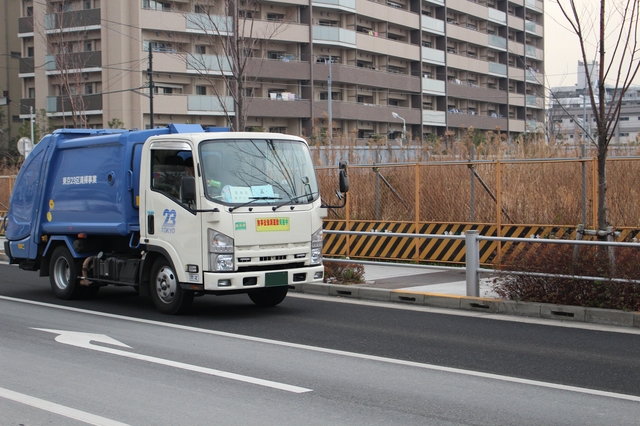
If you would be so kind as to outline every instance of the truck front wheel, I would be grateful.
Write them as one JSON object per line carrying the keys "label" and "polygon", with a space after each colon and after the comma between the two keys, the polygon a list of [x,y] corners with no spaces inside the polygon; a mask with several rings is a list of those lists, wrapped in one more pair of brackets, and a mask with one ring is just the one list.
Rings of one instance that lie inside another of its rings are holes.
{"label": "truck front wheel", "polygon": [[81,271],[81,260],[74,259],[68,249],[64,246],[59,246],[54,249],[50,259],[50,283],[54,294],[57,298],[66,300],[80,297],[84,289],[79,283],[78,272]]}
{"label": "truck front wheel", "polygon": [[268,307],[275,306],[281,303],[285,298],[288,292],[288,286],[279,286],[275,287],[266,287],[253,290],[247,294],[252,302],[258,306],[264,307]]}
{"label": "truck front wheel", "polygon": [[154,262],[151,272],[151,290],[150,288],[151,297],[158,311],[167,314],[180,314],[188,311],[192,303],[194,296],[193,292],[183,290],[179,284],[177,276],[168,261],[161,257]]}

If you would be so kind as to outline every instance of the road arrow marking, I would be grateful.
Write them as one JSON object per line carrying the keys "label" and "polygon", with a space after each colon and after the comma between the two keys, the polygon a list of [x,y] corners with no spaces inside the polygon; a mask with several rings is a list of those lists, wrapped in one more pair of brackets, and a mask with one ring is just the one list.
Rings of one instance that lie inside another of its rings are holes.
{"label": "road arrow marking", "polygon": [[95,345],[91,342],[95,342],[127,348],[131,347],[105,335],[88,333],[36,328],[32,329],[55,334],[57,334],[55,340],[60,343],[111,354],[181,369],[239,381],[286,391],[296,393],[302,393],[311,392],[311,389],[304,388],[272,381],[260,379],[252,377],[184,363],[125,351],[113,348]]}

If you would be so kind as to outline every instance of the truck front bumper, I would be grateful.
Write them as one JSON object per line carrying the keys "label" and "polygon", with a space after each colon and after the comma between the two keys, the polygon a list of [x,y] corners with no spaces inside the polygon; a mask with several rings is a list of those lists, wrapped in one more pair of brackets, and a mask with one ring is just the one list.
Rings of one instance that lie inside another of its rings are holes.
{"label": "truck front bumper", "polygon": [[221,273],[204,272],[204,290],[217,292],[230,291],[236,292],[245,290],[247,291],[256,288],[294,284],[309,283],[317,283],[323,281],[324,268],[322,265],[283,270]]}

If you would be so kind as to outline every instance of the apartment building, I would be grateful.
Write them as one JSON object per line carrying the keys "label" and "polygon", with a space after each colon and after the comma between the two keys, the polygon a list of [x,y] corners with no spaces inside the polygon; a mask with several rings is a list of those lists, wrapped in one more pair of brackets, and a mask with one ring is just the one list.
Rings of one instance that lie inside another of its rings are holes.
{"label": "apartment building", "polygon": [[[420,142],[435,136],[461,136],[471,128],[486,131],[500,131],[512,137],[544,128],[543,0],[280,0],[268,1],[236,0],[226,17],[216,15],[225,0],[185,0],[165,1],[143,0],[83,0],[47,1],[21,0],[18,35],[22,43],[19,75],[22,81],[21,118],[28,118],[28,107],[44,110],[57,126],[103,127],[116,118],[128,128],[143,128],[177,122],[199,123],[205,126],[230,126],[236,114],[244,114],[244,128],[310,136],[316,132],[344,135],[365,142],[371,137],[401,140],[406,127],[406,140]],[[243,92],[247,103],[242,111],[237,111],[227,83],[233,76],[233,63],[216,50],[230,37],[247,35],[237,22],[252,23],[254,41],[241,53],[249,57],[246,73],[250,78]],[[153,88],[150,92],[150,63]]]}
{"label": "apartment building", "polygon": [[3,135],[0,138],[1,148],[5,148],[10,139],[16,136],[22,121],[19,116],[20,112],[19,107],[19,100],[22,95],[21,88],[21,81],[18,76],[18,69],[20,60],[22,56],[20,40],[16,37],[18,30],[18,20],[14,18],[20,15],[20,3],[9,0],[2,0],[0,3],[0,10],[3,15],[7,17],[15,17],[12,19],[6,19],[3,27],[0,32],[0,109],[4,114],[5,120],[2,126]]}
{"label": "apartment building", "polygon": [[[576,144],[589,143],[589,139],[595,140],[596,134],[596,124],[587,91],[571,86],[569,87],[557,87],[552,89],[554,98],[548,111],[548,125],[557,142],[570,145]],[[640,141],[640,86],[631,86],[622,98],[620,118],[612,133],[611,146],[637,145]],[[613,87],[607,87],[605,98],[607,109],[611,102],[619,96]]]}

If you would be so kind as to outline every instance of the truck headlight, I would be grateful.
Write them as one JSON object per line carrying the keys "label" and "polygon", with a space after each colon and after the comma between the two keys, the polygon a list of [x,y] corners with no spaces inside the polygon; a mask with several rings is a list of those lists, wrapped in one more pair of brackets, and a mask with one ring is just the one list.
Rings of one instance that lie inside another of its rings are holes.
{"label": "truck headlight", "polygon": [[323,235],[323,231],[321,227],[320,229],[312,234],[311,239],[311,249],[310,264],[314,265],[322,263],[322,257]]}
{"label": "truck headlight", "polygon": [[208,229],[209,262],[209,269],[213,271],[233,271],[234,267],[234,260],[233,256],[234,250],[234,240],[228,236],[212,229]]}

